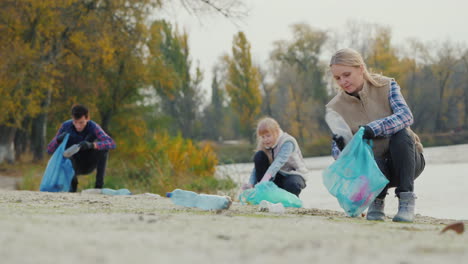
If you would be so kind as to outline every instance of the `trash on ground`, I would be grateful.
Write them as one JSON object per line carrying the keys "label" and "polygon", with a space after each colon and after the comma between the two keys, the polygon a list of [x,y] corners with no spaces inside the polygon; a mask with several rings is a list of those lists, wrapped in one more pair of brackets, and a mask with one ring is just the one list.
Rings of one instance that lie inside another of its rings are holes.
{"label": "trash on ground", "polygon": [[194,192],[178,189],[176,189],[172,192],[167,192],[166,197],[170,198],[174,204],[183,206],[188,207],[194,207],[199,208],[205,210],[218,210],[227,209],[231,206],[232,202],[231,198],[228,196],[224,196],[204,194],[198,194]]}
{"label": "trash on ground", "polygon": [[248,189],[242,192],[239,196],[239,201],[243,204],[250,204],[255,205],[259,204],[263,200],[273,203],[281,203],[285,207],[294,207],[298,208],[302,207],[302,201],[295,195],[285,190],[278,187],[274,182],[269,181],[267,182],[262,182],[255,185],[255,188]]}
{"label": "trash on ground", "polygon": [[86,189],[81,191],[82,194],[102,194],[102,189],[96,189],[92,188],[94,189]]}
{"label": "trash on ground", "polygon": [[440,232],[441,234],[449,230],[452,230],[458,234],[460,234],[464,233],[464,223],[462,222],[456,222],[448,225]]}
{"label": "trash on ground", "polygon": [[272,203],[265,200],[262,200],[259,204],[259,211],[262,212],[269,212],[278,214],[282,214],[285,213],[285,208],[282,203]]}
{"label": "trash on ground", "polygon": [[87,194],[96,194],[113,195],[131,195],[132,193],[127,189],[120,189],[116,190],[108,188],[104,188],[102,189],[87,189],[82,191],[82,193]]}

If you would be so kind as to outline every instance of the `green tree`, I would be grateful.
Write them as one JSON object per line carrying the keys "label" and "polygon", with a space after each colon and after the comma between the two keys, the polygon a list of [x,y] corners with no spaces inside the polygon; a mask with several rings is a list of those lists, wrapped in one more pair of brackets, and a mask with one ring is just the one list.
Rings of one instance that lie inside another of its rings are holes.
{"label": "green tree", "polygon": [[172,120],[175,125],[170,129],[174,132],[180,132],[185,137],[194,138],[196,133],[195,128],[195,122],[200,111],[199,106],[201,103],[200,88],[200,84],[202,80],[202,71],[197,67],[193,76],[190,72],[192,64],[188,44],[188,37],[186,33],[181,34],[174,30],[170,24],[164,21],[154,22],[151,28],[151,37],[148,46],[150,53],[149,61],[150,73],[150,78],[152,85],[155,89],[158,97],[162,113],[166,115]]}
{"label": "green tree", "polygon": [[214,140],[218,140],[221,136],[221,129],[223,125],[225,114],[224,104],[225,100],[225,96],[224,91],[222,88],[222,81],[220,75],[220,71],[218,66],[213,67],[213,75],[211,85],[211,101],[209,105],[205,108],[204,115],[204,136]]}
{"label": "green tree", "polygon": [[252,60],[250,52],[251,46],[243,32],[239,32],[234,36],[232,50],[232,57],[227,57],[228,71],[227,73],[226,88],[230,98],[230,104],[235,112],[238,114],[241,124],[241,132],[243,136],[251,141],[253,141],[252,133],[261,108],[261,96],[259,88],[259,76],[258,69],[252,64]]}
{"label": "green tree", "polygon": [[442,44],[443,45],[438,52],[436,62],[432,67],[433,72],[438,81],[439,87],[439,105],[436,117],[436,129],[439,131],[446,129],[446,118],[445,114],[449,104],[447,104],[448,100],[445,100],[447,95],[447,90],[449,86],[450,80],[451,75],[455,72],[455,67],[458,63],[460,58],[461,57],[457,54],[458,50],[453,44],[447,42]]}

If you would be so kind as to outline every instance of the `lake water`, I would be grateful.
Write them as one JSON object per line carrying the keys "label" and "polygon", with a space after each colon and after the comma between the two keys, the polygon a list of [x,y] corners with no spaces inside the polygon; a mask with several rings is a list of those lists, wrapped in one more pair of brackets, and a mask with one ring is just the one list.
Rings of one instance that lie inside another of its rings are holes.
{"label": "lake water", "polygon": [[[468,144],[448,146],[425,148],[424,153],[426,161],[426,168],[415,182],[415,192],[418,198],[416,201],[416,213],[427,216],[463,220],[468,220]],[[333,162],[333,158],[329,157],[318,157],[314,158],[306,158],[306,165],[310,171],[307,177],[307,186],[303,191],[300,196],[305,208],[315,208],[342,211],[335,197],[331,196],[322,183],[322,171]],[[217,168],[220,175],[228,175],[234,180],[239,183],[247,182],[254,164],[251,163],[222,165]],[[394,194],[394,188],[391,188],[386,199],[386,214],[392,216],[397,213],[398,201]]]}

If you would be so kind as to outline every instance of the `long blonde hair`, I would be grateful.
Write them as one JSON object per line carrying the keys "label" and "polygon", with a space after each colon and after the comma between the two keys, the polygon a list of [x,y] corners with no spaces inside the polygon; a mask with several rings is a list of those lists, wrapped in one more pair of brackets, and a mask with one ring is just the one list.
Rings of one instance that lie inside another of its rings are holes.
{"label": "long blonde hair", "polygon": [[257,124],[256,134],[257,142],[257,146],[256,151],[260,150],[264,150],[266,148],[264,148],[261,136],[267,133],[270,133],[275,136],[276,140],[277,140],[281,131],[281,129],[277,121],[274,119],[270,117],[264,117],[259,120]]}
{"label": "long blonde hair", "polygon": [[331,58],[329,66],[336,65],[340,65],[354,67],[363,67],[363,71],[364,79],[373,85],[377,87],[383,86],[385,84],[379,82],[375,79],[372,76],[367,69],[366,65],[360,53],[353,49],[349,48],[345,48],[337,51]]}

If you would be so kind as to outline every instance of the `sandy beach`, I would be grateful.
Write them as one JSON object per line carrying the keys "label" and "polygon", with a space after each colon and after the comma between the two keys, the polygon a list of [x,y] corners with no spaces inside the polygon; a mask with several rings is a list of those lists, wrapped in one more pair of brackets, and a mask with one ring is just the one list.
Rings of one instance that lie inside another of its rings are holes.
{"label": "sandy beach", "polygon": [[258,211],[258,206],[246,206],[235,202],[229,210],[214,212],[176,206],[169,199],[146,194],[126,196],[109,196],[94,194],[49,193],[25,191],[0,190],[0,249],[1,263],[196,263],[403,263],[468,263],[468,232],[460,234],[450,231],[440,234],[443,228],[455,220],[417,216],[414,224],[393,223],[389,217],[385,222],[371,222],[361,218],[348,218],[341,212],[313,209],[287,209],[286,213],[280,215]]}

